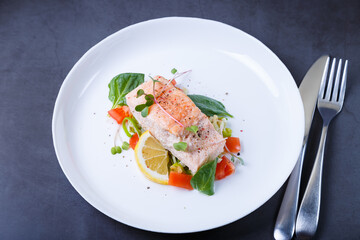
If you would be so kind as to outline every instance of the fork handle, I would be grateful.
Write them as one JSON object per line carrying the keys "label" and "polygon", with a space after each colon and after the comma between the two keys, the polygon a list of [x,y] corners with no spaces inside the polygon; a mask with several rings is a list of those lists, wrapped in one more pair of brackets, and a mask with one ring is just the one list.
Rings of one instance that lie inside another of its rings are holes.
{"label": "fork handle", "polygon": [[316,157],[309,181],[307,186],[300,206],[299,211],[296,222],[296,235],[298,239],[308,239],[314,236],[318,225],[319,215],[320,209],[322,174],[323,163],[325,144],[327,135],[328,125],[326,122],[323,126],[321,135],[319,148]]}

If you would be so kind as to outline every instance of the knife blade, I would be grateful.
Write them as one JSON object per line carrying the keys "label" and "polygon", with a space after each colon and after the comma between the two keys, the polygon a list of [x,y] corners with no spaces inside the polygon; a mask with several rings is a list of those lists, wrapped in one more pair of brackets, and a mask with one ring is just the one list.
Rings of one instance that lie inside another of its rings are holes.
{"label": "knife blade", "polygon": [[299,197],[300,184],[302,167],[309,133],[311,126],[316,105],[321,81],[324,78],[328,68],[330,59],[328,55],[324,55],[315,62],[308,71],[300,84],[299,89],[304,108],[305,120],[305,129],[302,149],[296,164],[290,176],[288,183],[280,208],[276,221],[274,231],[274,238],[277,240],[290,240],[293,236],[295,228],[295,223]]}

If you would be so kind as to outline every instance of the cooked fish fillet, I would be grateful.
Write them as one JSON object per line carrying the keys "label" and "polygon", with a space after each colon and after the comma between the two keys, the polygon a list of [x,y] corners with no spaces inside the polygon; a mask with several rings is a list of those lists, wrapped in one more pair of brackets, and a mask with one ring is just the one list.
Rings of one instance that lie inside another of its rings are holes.
{"label": "cooked fish fillet", "polygon": [[[147,81],[139,86],[131,92],[127,94],[126,99],[131,112],[145,130],[149,130],[152,135],[168,150],[184,164],[194,173],[205,163],[216,158],[223,151],[225,143],[225,139],[216,131],[206,115],[201,112],[201,111],[184,92],[178,89],[166,79],[160,76],[153,78],[159,80],[155,84],[155,94],[153,91],[153,81]],[[147,117],[142,117],[140,112],[135,111],[135,107],[146,102],[144,95],[137,99],[137,91],[142,88],[146,94],[153,94],[164,111],[157,104],[153,104],[149,109],[149,113]],[[188,147],[185,151],[178,151],[174,149],[173,144],[180,142],[186,142]],[[185,129],[194,125],[198,126],[199,130],[196,134]],[[164,110],[183,125],[182,126],[165,113]]]}

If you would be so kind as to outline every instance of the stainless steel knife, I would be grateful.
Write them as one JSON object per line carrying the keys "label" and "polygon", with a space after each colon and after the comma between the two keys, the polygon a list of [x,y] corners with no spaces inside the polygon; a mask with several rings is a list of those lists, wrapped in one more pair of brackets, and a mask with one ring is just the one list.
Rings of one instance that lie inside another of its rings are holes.
{"label": "stainless steel knife", "polygon": [[290,176],[280,209],[276,221],[274,231],[274,238],[277,240],[288,240],[292,239],[294,233],[299,194],[301,175],[302,167],[309,133],[313,118],[314,111],[316,106],[320,83],[325,76],[329,65],[329,56],[326,55],[321,57],[311,66],[300,85],[299,89],[304,107],[305,119],[305,128],[303,144],[298,160]]}

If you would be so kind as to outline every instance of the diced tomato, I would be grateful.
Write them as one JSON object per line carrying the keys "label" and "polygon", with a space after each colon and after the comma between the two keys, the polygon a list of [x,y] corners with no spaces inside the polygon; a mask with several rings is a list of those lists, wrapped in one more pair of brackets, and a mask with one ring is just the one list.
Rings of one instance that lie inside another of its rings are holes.
{"label": "diced tomato", "polygon": [[131,114],[130,110],[128,106],[123,106],[109,110],[108,113],[113,119],[117,121],[118,124],[121,124],[124,118],[127,117],[131,116]]}
{"label": "diced tomato", "polygon": [[175,79],[174,79],[170,82],[175,86],[177,83]]}
{"label": "diced tomato", "polygon": [[193,188],[190,183],[190,181],[192,177],[192,175],[187,175],[189,174],[175,172],[171,171],[169,175],[169,179],[168,184],[174,186],[184,188],[189,190],[193,190]]}
{"label": "diced tomato", "polygon": [[137,133],[136,133],[130,138],[129,143],[130,147],[134,150],[136,145],[139,140],[139,137]]}
{"label": "diced tomato", "polygon": [[222,159],[222,161],[218,163],[216,168],[215,179],[218,180],[222,179],[234,173],[235,169],[235,167],[233,163],[225,156],[223,156]]}
{"label": "diced tomato", "polygon": [[226,140],[226,146],[228,150],[232,153],[236,153],[240,152],[241,148],[240,141],[238,137],[228,137]]}

